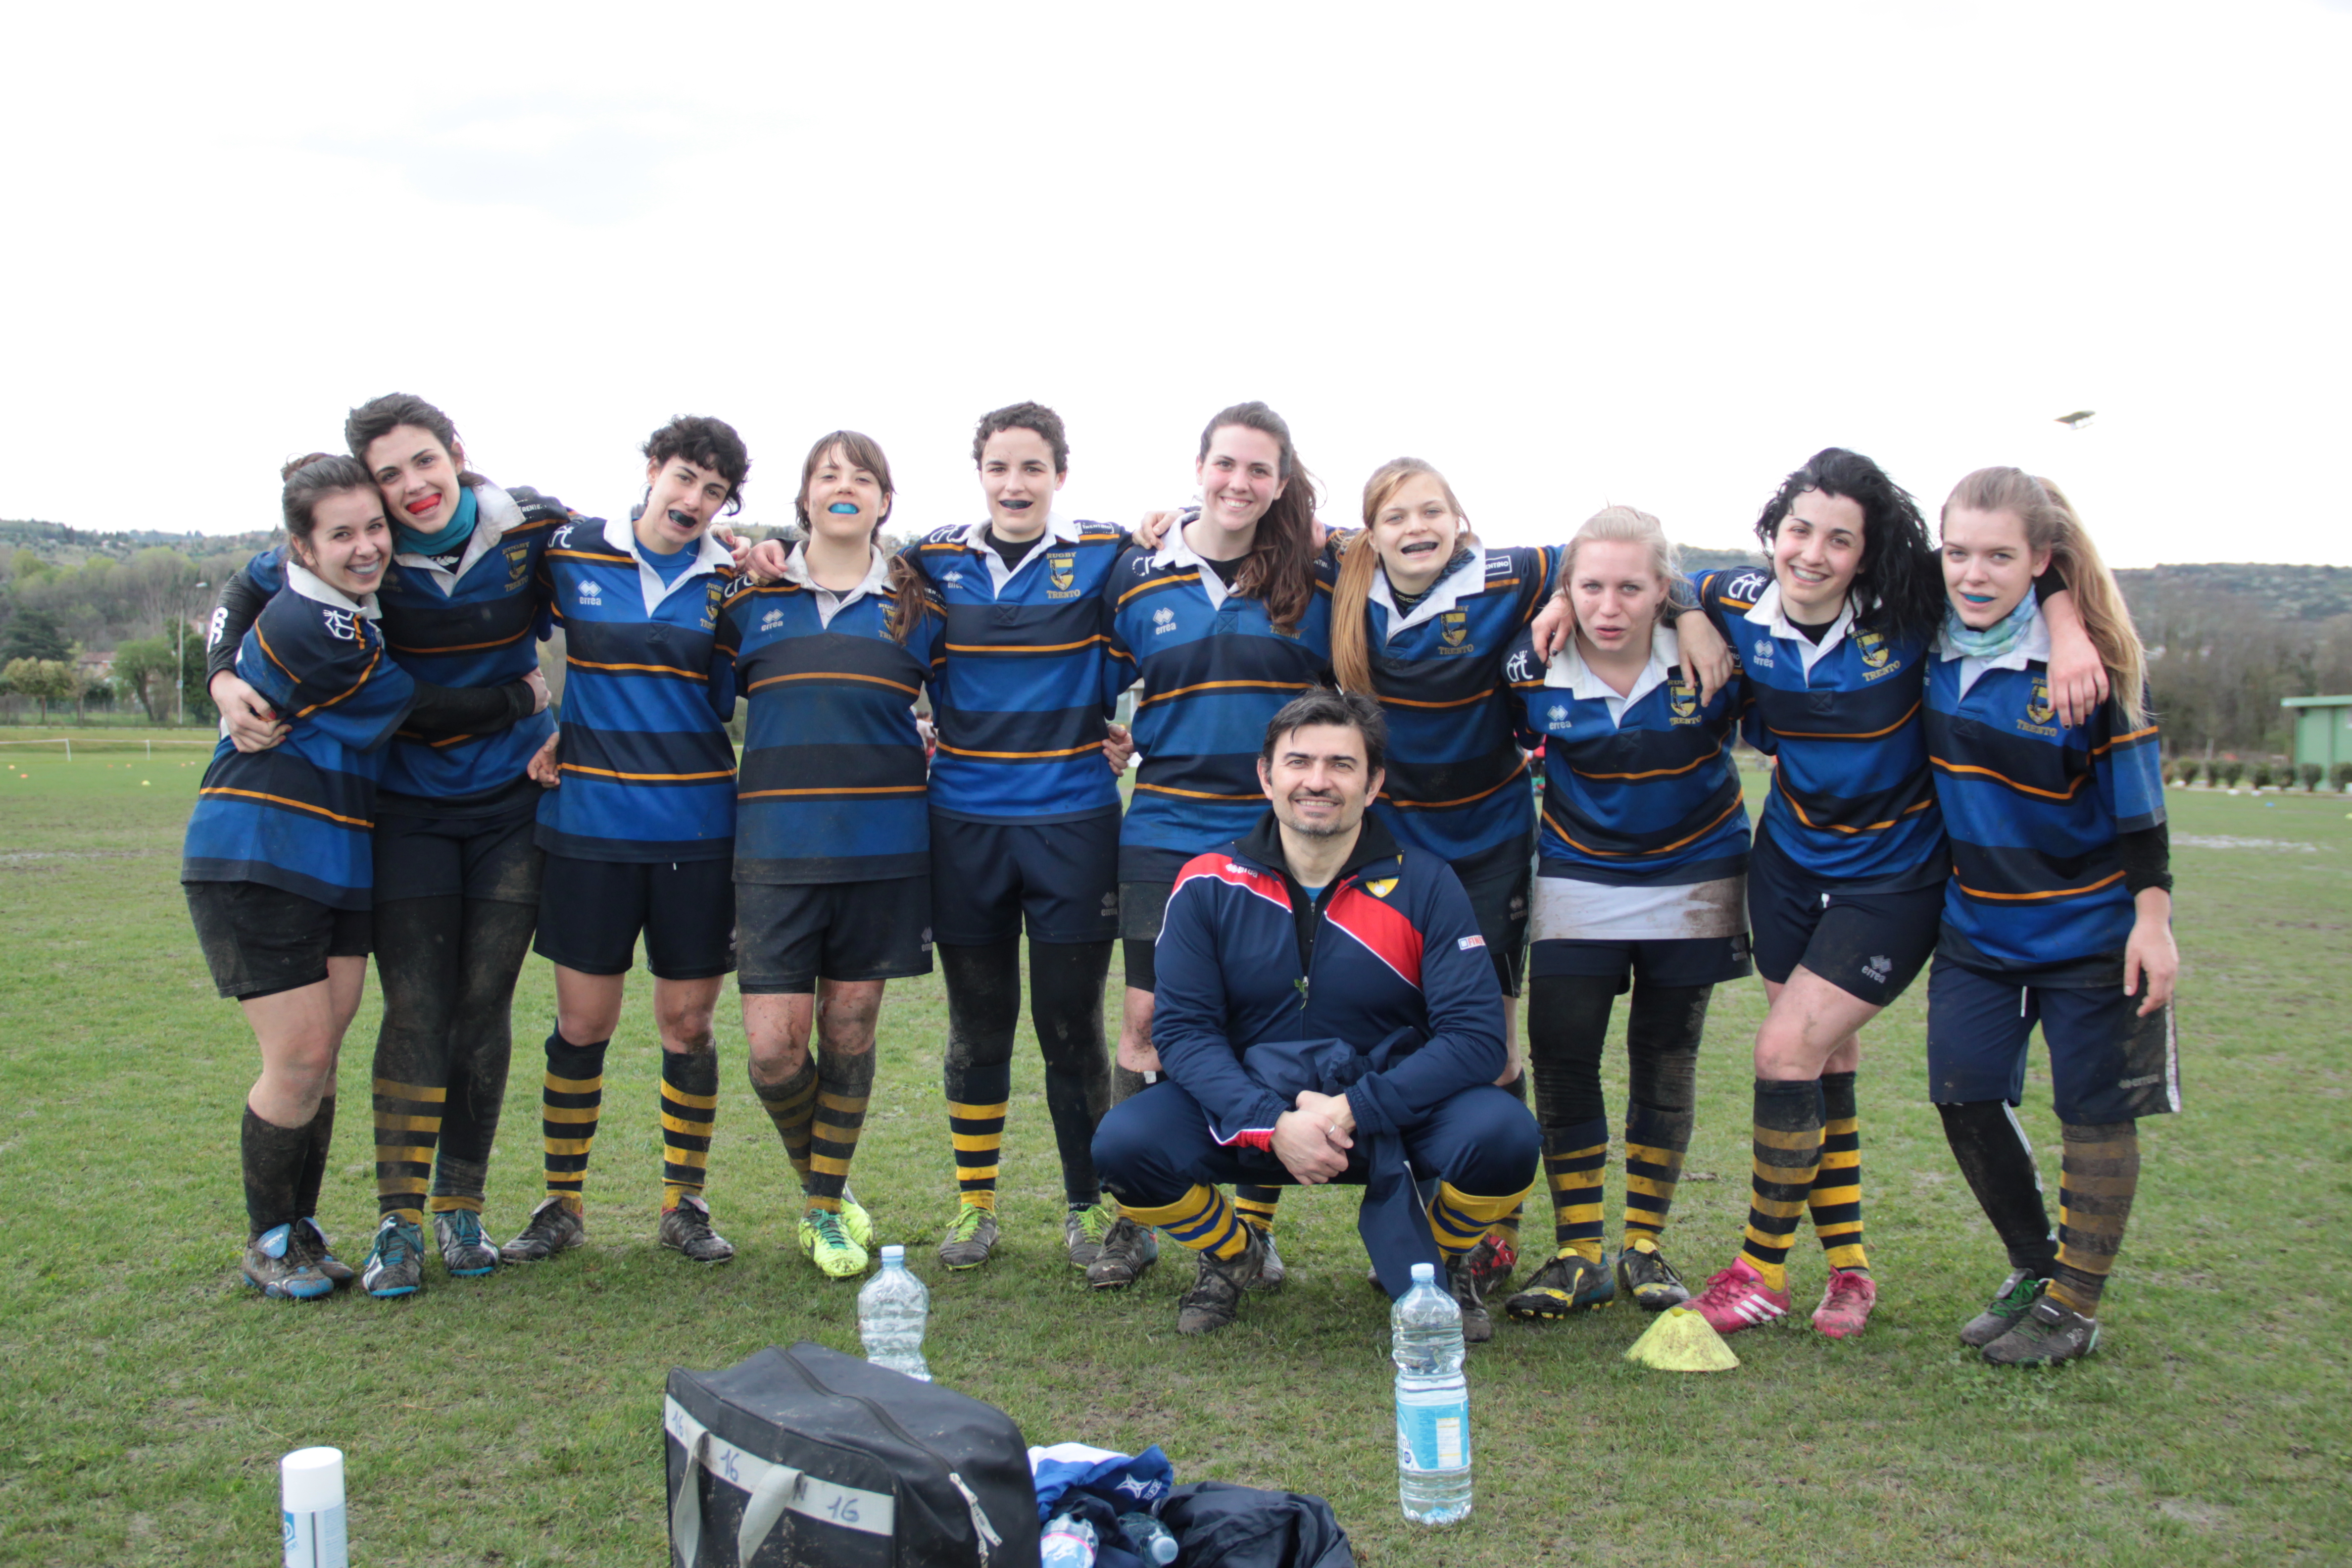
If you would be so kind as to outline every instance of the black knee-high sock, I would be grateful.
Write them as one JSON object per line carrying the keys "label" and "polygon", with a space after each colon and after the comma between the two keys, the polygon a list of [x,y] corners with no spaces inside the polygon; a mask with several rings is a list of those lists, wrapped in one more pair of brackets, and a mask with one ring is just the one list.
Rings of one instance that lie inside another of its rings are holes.
{"label": "black knee-high sock", "polygon": [[719,1061],[715,1048],[690,1054],[663,1050],[660,1110],[664,1151],[662,1208],[666,1211],[678,1206],[683,1198],[703,1194],[718,1095]]}
{"label": "black knee-high sock", "polygon": [[1625,1191],[1622,1243],[1643,1250],[1656,1250],[1673,1202],[1693,1132],[1696,1062],[1713,986],[1669,987],[1637,985],[1632,997],[1628,1025],[1630,1100],[1625,1133]]}
{"label": "black knee-high sock", "polygon": [[583,1210],[585,1175],[601,1117],[604,1068],[609,1040],[575,1045],[563,1039],[559,1031],[551,1031],[544,1043],[546,1064],[541,1100],[543,1156],[547,1194],[561,1199],[576,1214]]}
{"label": "black knee-high sock", "polygon": [[244,1110],[241,1135],[241,1163],[250,1237],[257,1237],[281,1225],[304,1217],[298,1205],[297,1189],[311,1142],[310,1124],[289,1128],[268,1122],[247,1106]]}
{"label": "black knee-high sock", "polygon": [[1110,1077],[1103,1019],[1105,984],[1111,950],[1110,942],[1066,944],[1041,942],[1032,940],[1029,950],[1032,1020],[1044,1059],[1046,1096],[1065,1180],[1066,1200],[1072,1207],[1092,1206],[1100,1201],[1100,1184],[1090,1154],[1094,1132],[1110,1104]]}
{"label": "black knee-high sock", "polygon": [[383,993],[383,1011],[371,1066],[379,1214],[420,1225],[447,1105],[448,1054],[458,988],[458,949],[462,939],[463,900],[456,895],[394,900],[376,907],[373,919],[375,964]]}
{"label": "black knee-high sock", "polygon": [[950,1025],[942,1076],[961,1199],[969,1205],[994,1208],[1002,1146],[1009,1110],[1010,1066],[1020,1002],[1019,945],[1017,939],[981,945],[940,944],[936,949],[947,995]]}
{"label": "black knee-high sock", "polygon": [[807,1196],[811,1207],[839,1211],[872,1091],[876,1065],[872,1048],[856,1054],[821,1049],[817,1058],[817,1098],[811,1132]]}
{"label": "black knee-high sock", "polygon": [[295,1201],[299,1216],[315,1217],[330,1152],[336,1109],[336,1096],[331,1093],[321,1099],[317,1114],[310,1124],[309,1141],[300,1173],[295,1188]]}
{"label": "black knee-high sock", "polygon": [[1601,1084],[1601,1058],[1619,984],[1615,977],[1546,975],[1530,978],[1527,1066],[1533,1081],[1535,1110],[1541,1132],[1544,1171],[1555,1209],[1555,1247],[1599,1262],[1603,1237],[1602,1199],[1608,1148],[1606,1105]]}
{"label": "black knee-high sock", "polygon": [[464,932],[458,958],[459,990],[452,1016],[446,1071],[448,1089],[428,1207],[434,1213],[465,1208],[479,1214],[486,1192],[487,1164],[496,1138],[507,1089],[512,1047],[511,1008],[514,986],[536,922],[537,905],[468,899],[464,905]]}
{"label": "black knee-high sock", "polygon": [[2003,1100],[1937,1105],[1948,1143],[1961,1172],[2007,1252],[2011,1268],[2029,1270],[2037,1278],[2048,1279],[2054,1273],[2058,1251],[2032,1151],[2012,1110]]}

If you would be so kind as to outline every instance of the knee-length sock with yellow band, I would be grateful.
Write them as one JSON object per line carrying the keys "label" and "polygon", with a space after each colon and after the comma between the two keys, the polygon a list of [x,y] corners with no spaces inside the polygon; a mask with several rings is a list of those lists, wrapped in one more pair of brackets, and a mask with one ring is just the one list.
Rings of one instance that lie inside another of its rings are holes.
{"label": "knee-length sock with yellow band", "polygon": [[1555,1207],[1555,1247],[1598,1264],[1602,1248],[1602,1188],[1610,1139],[1601,1078],[1601,1056],[1620,983],[1616,976],[1536,975],[1529,982],[1527,1077],[1531,1077],[1535,1111],[1541,1132],[1543,1171]]}
{"label": "knee-length sock with yellow band", "polygon": [[1018,940],[975,945],[939,944],[936,952],[947,995],[950,1026],[943,1058],[942,1076],[960,1199],[966,1205],[992,1210],[996,1206],[1001,1152],[1009,1106],[1012,1054],[1021,996]]}
{"label": "knee-length sock with yellow band", "polygon": [[1121,1205],[1120,1213],[1137,1224],[1159,1228],[1181,1246],[1227,1262],[1241,1256],[1247,1248],[1251,1231],[1232,1203],[1216,1187],[1196,1184],[1175,1202],[1152,1208]]}
{"label": "knee-length sock with yellow band", "polygon": [[373,1126],[376,1148],[376,1182],[380,1217],[392,1216],[421,1226],[447,1089],[442,1086],[405,1083],[377,1076],[373,1081]]}
{"label": "knee-length sock with yellow band", "polygon": [[1258,1228],[1262,1232],[1272,1233],[1281,1196],[1281,1188],[1236,1183],[1234,1189],[1234,1203],[1244,1220]]}
{"label": "knee-length sock with yellow band", "polygon": [[538,913],[536,898],[526,903],[468,899],[462,903],[463,929],[458,942],[455,1002],[450,1013],[446,1068],[440,1078],[449,1089],[427,1207],[432,1214],[468,1210],[478,1215],[483,1208],[488,1164],[505,1102],[512,1049],[511,1010],[517,975],[529,949]]}
{"label": "knee-length sock with yellow band", "polygon": [[811,1175],[811,1152],[818,1088],[818,1071],[814,1056],[806,1056],[795,1071],[778,1082],[764,1082],[754,1068],[751,1081],[753,1089],[779,1134],[804,1195],[808,1193]]}
{"label": "knee-length sock with yellow band", "polygon": [[1819,1079],[1755,1079],[1751,1203],[1742,1254],[1771,1289],[1786,1290],[1786,1258],[1798,1220],[1803,1213],[1821,1160],[1823,1112]]}
{"label": "knee-length sock with yellow band", "polygon": [[1625,1128],[1625,1194],[1621,1247],[1642,1251],[1657,1251],[1685,1162],[1694,1123],[1696,1062],[1713,986],[1665,987],[1636,983],[1630,1003],[1627,1036],[1631,1095]]}
{"label": "knee-length sock with yellow band", "polygon": [[1532,1184],[1511,1194],[1493,1195],[1468,1194],[1443,1180],[1426,1211],[1434,1239],[1449,1258],[1457,1258],[1469,1253],[1498,1221],[1523,1203]]}
{"label": "knee-length sock with yellow band", "polygon": [[2116,1260],[2135,1196],[2140,1168],[2136,1120],[2103,1124],[2062,1124],[2063,1139],[2058,1264],[2048,1291],[2052,1300],[2086,1317],[2095,1317],[2105,1285]]}
{"label": "knee-length sock with yellow band", "polygon": [[609,1041],[574,1045],[552,1030],[544,1043],[546,1063],[541,1099],[543,1159],[547,1195],[561,1198],[574,1214],[583,1213],[584,1179],[601,1116],[604,1062]]}
{"label": "knee-length sock with yellow band", "polygon": [[1543,1129],[1543,1164],[1555,1211],[1555,1245],[1561,1253],[1572,1251],[1591,1263],[1601,1262],[1603,1240],[1603,1184],[1609,1152],[1608,1122],[1604,1114],[1563,1129]]}
{"label": "knee-length sock with yellow band", "polygon": [[1811,1225],[1832,1268],[1867,1270],[1869,1262],[1864,1245],[1861,1148],[1854,1072],[1824,1073],[1821,1079],[1823,1121],[1821,1161],[1807,1195]]}
{"label": "knee-length sock with yellow band", "polygon": [[675,1209],[686,1196],[700,1196],[707,1184],[707,1170],[717,1102],[719,1064],[715,1049],[690,1055],[663,1050],[660,1113],[664,1148],[662,1209]]}
{"label": "knee-length sock with yellow band", "polygon": [[841,1209],[849,1170],[865,1120],[875,1074],[875,1058],[871,1048],[856,1054],[824,1050],[818,1055],[817,1092],[807,1187],[810,1206],[837,1212]]}

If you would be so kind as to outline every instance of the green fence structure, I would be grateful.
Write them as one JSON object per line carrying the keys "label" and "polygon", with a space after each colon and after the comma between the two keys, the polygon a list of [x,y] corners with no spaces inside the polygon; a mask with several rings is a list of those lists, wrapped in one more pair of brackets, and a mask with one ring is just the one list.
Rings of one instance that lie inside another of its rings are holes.
{"label": "green fence structure", "polygon": [[2338,763],[2352,763],[2352,694],[2285,699],[2282,706],[2294,711],[2294,754],[2296,764],[2315,763],[2331,772]]}

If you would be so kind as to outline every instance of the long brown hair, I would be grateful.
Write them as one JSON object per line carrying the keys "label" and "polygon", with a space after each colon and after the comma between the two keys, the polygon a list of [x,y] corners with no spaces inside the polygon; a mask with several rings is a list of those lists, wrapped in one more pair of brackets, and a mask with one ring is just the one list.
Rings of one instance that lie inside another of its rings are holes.
{"label": "long brown hair", "polygon": [[1331,644],[1334,672],[1342,689],[1376,695],[1370,658],[1367,628],[1369,595],[1381,562],[1370,534],[1376,518],[1401,488],[1412,479],[1424,475],[1434,479],[1461,526],[1454,542],[1455,548],[1479,548],[1479,542],[1449,484],[1432,465],[1417,458],[1401,457],[1384,464],[1367,479],[1362,500],[1363,531],[1342,542],[1340,564],[1332,595]]}
{"label": "long brown hair", "polygon": [[1294,630],[1312,603],[1314,591],[1313,522],[1319,494],[1314,478],[1298,461],[1287,424],[1265,403],[1255,401],[1227,407],[1213,417],[1202,432],[1195,462],[1205,460],[1216,430],[1239,425],[1274,437],[1279,447],[1278,477],[1286,487],[1259,521],[1253,543],[1234,581],[1235,591],[1262,602],[1274,626]]}
{"label": "long brown hair", "polygon": [[2087,636],[2110,673],[2115,702],[2129,727],[2137,730],[2147,721],[2147,654],[2118,584],[2066,497],[2053,482],[2006,466],[1977,469],[1958,482],[1939,514],[1939,522],[1955,506],[1987,513],[2008,511],[2021,519],[2030,551],[2047,551],[2072,594]]}

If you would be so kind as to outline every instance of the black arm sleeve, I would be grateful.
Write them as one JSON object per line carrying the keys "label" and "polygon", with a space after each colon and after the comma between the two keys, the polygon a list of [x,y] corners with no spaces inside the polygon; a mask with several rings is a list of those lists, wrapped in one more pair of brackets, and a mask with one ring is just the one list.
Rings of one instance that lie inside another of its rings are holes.
{"label": "black arm sleeve", "polygon": [[241,566],[224,582],[215,606],[206,653],[206,683],[223,670],[234,670],[242,638],[268,601],[250,581]]}
{"label": "black arm sleeve", "polygon": [[502,730],[530,715],[535,699],[530,688],[521,681],[489,689],[451,689],[419,681],[415,683],[415,700],[404,722],[404,730],[427,735],[493,731]]}
{"label": "black arm sleeve", "polygon": [[2173,885],[2168,862],[2168,824],[2160,822],[2149,828],[2120,835],[2119,845],[2127,890],[2136,896],[2140,891],[2154,887],[2169,892]]}
{"label": "black arm sleeve", "polygon": [[2055,594],[2069,591],[2069,585],[2053,560],[2053,563],[2034,579],[2033,589],[2037,604],[2046,603]]}

